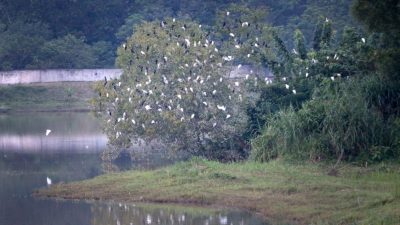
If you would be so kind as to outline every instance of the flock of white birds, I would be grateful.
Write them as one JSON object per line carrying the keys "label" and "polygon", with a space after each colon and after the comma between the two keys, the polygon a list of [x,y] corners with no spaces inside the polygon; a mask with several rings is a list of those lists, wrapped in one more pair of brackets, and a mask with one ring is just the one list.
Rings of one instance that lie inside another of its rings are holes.
{"label": "flock of white birds", "polygon": [[[114,85],[114,91],[117,86],[130,97],[125,100],[123,96],[108,91],[104,95],[114,107],[126,100],[133,105],[134,101],[138,106],[138,102],[142,102],[140,109],[135,109],[147,113],[161,113],[168,111],[176,112],[176,115],[180,115],[178,120],[182,122],[187,122],[196,118],[200,112],[195,112],[186,108],[184,103],[186,95],[194,96],[206,108],[211,108],[215,107],[214,113],[220,112],[226,114],[222,117],[227,120],[233,117],[234,100],[243,101],[243,95],[241,92],[242,81],[238,80],[234,81],[230,81],[226,76],[215,76],[211,71],[217,71],[222,69],[228,63],[235,59],[234,54],[223,55],[218,48],[213,40],[209,40],[206,36],[199,38],[194,34],[190,35],[190,28],[185,24],[181,25],[174,19],[171,21],[160,21],[160,29],[174,29],[175,23],[178,30],[180,26],[182,34],[174,34],[173,38],[178,39],[176,46],[169,49],[175,52],[168,52],[158,59],[155,59],[155,66],[151,68],[148,54],[149,46],[134,50],[127,44],[122,44],[122,49],[133,52],[132,57],[136,55],[136,59],[144,61],[145,66],[139,65],[140,71],[146,79],[133,85],[127,85],[126,90],[121,88],[125,85],[120,81]],[[180,65],[174,64],[179,68],[182,73],[187,75],[175,77],[158,74],[162,81],[163,87],[159,87],[156,92],[152,75],[157,73],[164,68],[168,66],[171,56],[180,50],[185,51],[185,54],[194,54],[189,52],[190,48],[199,49],[198,53],[205,49],[206,53],[199,53],[192,62],[186,62]],[[147,124],[143,123],[138,124],[139,121],[133,116],[128,116],[126,111],[116,118],[116,124],[129,121],[134,125],[138,125],[145,129]],[[225,84],[229,90],[233,92],[227,96],[228,100],[223,99],[218,104],[216,99],[224,97],[217,96]],[[257,74],[251,69],[249,73],[244,76],[246,81],[253,77],[252,83],[257,86],[258,78],[264,74]],[[241,49],[242,46],[235,33],[230,32],[228,36],[234,44],[234,49]],[[259,38],[256,36],[251,50],[247,55],[248,58],[255,53],[255,48],[260,48]],[[176,88],[177,86],[182,90],[173,95],[165,93],[162,90],[170,92],[168,88],[173,89],[174,83]],[[249,27],[250,23],[246,21],[240,21],[240,27]],[[160,99],[153,101],[145,101],[154,95],[159,95]],[[112,110],[107,110],[110,117],[107,122],[110,124],[115,117],[112,117]],[[264,76],[264,81],[267,85],[272,83],[272,79]],[[210,124],[213,128],[217,126],[217,119],[210,121]],[[116,129],[115,136],[117,139],[121,136],[121,132]],[[159,121],[151,119],[148,124],[157,124]],[[141,96],[139,99],[133,97],[136,93]],[[238,64],[236,69],[241,69],[242,64]],[[226,12],[226,16],[230,16],[230,12]],[[107,86],[107,79],[103,85]],[[126,68],[130,69],[131,63]],[[201,24],[197,27],[201,29]],[[156,35],[155,29],[153,34]]]}

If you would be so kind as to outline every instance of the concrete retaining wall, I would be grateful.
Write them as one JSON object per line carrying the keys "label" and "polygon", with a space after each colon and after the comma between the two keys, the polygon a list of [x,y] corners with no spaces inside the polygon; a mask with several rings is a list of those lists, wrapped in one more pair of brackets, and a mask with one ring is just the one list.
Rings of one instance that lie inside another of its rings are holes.
{"label": "concrete retaining wall", "polygon": [[[43,83],[52,82],[82,81],[94,81],[103,80],[105,76],[108,79],[114,78],[118,78],[122,74],[122,70],[118,69],[56,69],[52,70],[26,70],[4,71],[0,71],[0,85],[17,84]],[[250,74],[252,67],[250,66],[244,65],[238,69],[236,66],[231,68],[231,71],[228,76],[232,79],[238,79],[243,78],[246,74]],[[262,74],[266,77],[272,78],[273,76],[271,72],[267,69],[254,69],[254,73]]]}
{"label": "concrete retaining wall", "polygon": [[0,84],[20,84],[39,83],[54,82],[77,81],[96,81],[104,79],[105,76],[107,79],[116,78],[120,76],[123,70],[117,69],[58,69],[56,70],[26,70],[4,71],[0,71]]}

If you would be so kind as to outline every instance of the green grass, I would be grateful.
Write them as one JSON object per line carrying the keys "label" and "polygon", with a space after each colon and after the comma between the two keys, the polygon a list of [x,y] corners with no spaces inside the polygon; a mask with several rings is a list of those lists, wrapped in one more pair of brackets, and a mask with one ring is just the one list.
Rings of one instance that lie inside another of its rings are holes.
{"label": "green grass", "polygon": [[372,168],[364,168],[348,165],[340,169],[338,176],[326,176],[329,168],[314,164],[302,165],[279,161],[264,163],[249,162],[226,164],[195,158],[187,162],[182,162],[175,165],[160,169],[148,171],[132,171],[103,175],[90,180],[60,185],[55,185],[50,188],[37,191],[33,195],[44,197],[59,197],[67,199],[84,199],[113,200],[133,202],[182,203],[199,205],[231,207],[245,209],[259,213],[269,220],[278,223],[313,224],[397,224],[400,219],[400,168],[396,166],[376,166]]}
{"label": "green grass", "polygon": [[24,85],[16,85],[0,86],[0,111],[63,111],[84,110],[88,110],[90,107],[89,100],[94,96],[94,92],[91,87],[92,83],[88,82],[62,82],[58,83],[48,83]]}

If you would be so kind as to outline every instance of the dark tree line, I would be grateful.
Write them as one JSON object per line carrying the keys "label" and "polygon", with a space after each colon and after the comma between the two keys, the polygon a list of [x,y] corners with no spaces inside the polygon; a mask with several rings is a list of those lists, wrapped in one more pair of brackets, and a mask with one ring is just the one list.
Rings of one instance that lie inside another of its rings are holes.
{"label": "dark tree line", "polygon": [[294,1],[250,0],[246,1],[232,0],[207,0],[203,1],[189,0],[173,0],[169,1],[157,0],[90,0],[1,0],[0,5],[0,70],[47,68],[85,68],[93,67],[102,68],[113,67],[116,55],[116,48],[132,34],[134,27],[144,21],[151,21],[169,16],[179,18],[190,18],[202,24],[211,26],[216,24],[215,12],[226,7],[232,3],[246,4],[253,7],[268,7],[268,16],[264,19],[270,24],[281,28],[280,36],[289,47],[293,45],[291,39],[292,33],[297,27],[302,30],[306,39],[311,39],[315,28],[315,22],[320,18],[328,17],[335,21],[334,25],[339,35],[344,25],[350,23],[349,11],[351,0],[331,1],[327,0],[319,1],[308,0]]}

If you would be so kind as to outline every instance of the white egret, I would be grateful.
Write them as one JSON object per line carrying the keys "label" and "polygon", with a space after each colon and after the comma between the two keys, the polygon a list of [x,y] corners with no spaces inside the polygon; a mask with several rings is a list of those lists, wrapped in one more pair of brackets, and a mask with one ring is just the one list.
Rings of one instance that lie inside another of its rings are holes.
{"label": "white egret", "polygon": [[220,110],[225,111],[226,109],[226,107],[222,105],[220,106],[221,105],[217,105],[217,108]]}
{"label": "white egret", "polygon": [[190,43],[191,43],[189,39],[186,38],[185,41],[187,46],[190,47]]}
{"label": "white egret", "polygon": [[50,128],[49,130],[48,128],[46,131],[46,136],[48,136],[51,132]]}
{"label": "white egret", "polygon": [[48,177],[46,178],[47,184],[48,186],[52,185],[52,180]]}

